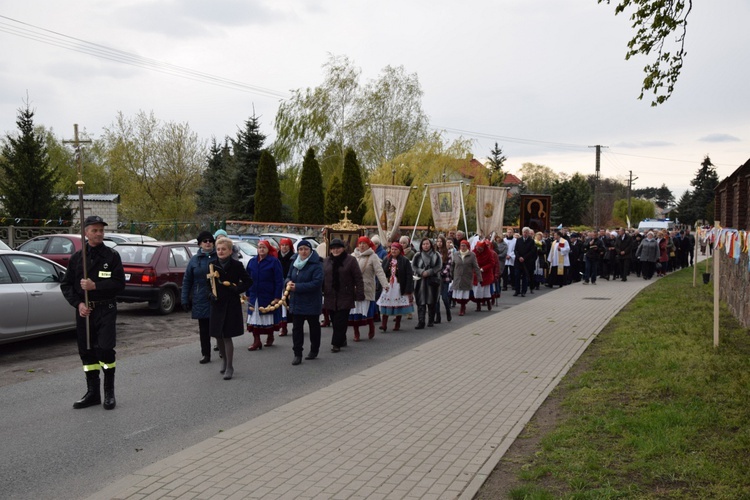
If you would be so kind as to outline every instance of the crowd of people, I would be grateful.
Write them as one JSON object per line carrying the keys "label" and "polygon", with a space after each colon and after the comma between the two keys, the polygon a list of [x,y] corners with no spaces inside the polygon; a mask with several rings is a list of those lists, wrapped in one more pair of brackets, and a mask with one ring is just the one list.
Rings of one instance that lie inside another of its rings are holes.
{"label": "crowd of people", "polygon": [[[309,241],[301,240],[295,250],[290,239],[281,239],[278,251],[268,240],[258,242],[258,255],[241,265],[232,251],[232,241],[223,235],[202,232],[198,238],[200,248],[187,267],[182,294],[183,306],[199,324],[202,364],[211,361],[210,337],[216,338],[225,380],[233,378],[233,339],[248,330],[254,338],[247,350],[254,351],[273,345],[275,332],[284,337],[292,325],[293,365],[301,365],[304,352],[304,328],[307,323],[310,344],[305,360],[318,358],[323,327],[331,327],[331,353],[340,353],[347,345],[347,333],[351,327],[353,342],[374,338],[377,329],[382,332],[402,330],[402,318],[417,315],[416,330],[452,320],[452,308],[458,306],[458,316],[467,315],[467,304],[474,303],[476,312],[491,311],[502,291],[512,290],[514,296],[526,297],[542,286],[553,288],[579,283],[596,285],[598,279],[626,281],[632,274],[647,280],[693,264],[695,239],[689,231],[649,231],[645,234],[625,228],[574,233],[562,228],[542,234],[525,227],[519,233],[512,230],[486,238],[477,234],[469,238],[460,230],[423,238],[414,246],[408,236],[398,236],[384,247],[377,236],[361,236],[352,251],[338,238],[313,250]],[[247,306],[247,320],[243,323],[241,302]]]}

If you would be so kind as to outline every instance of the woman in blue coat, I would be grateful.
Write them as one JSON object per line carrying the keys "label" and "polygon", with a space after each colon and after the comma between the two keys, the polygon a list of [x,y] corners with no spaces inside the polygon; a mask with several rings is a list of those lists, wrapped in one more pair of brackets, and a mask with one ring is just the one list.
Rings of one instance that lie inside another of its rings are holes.
{"label": "woman in blue coat", "polygon": [[247,263],[247,271],[252,281],[252,286],[247,290],[248,304],[248,315],[247,319],[248,331],[253,334],[254,342],[247,350],[253,351],[262,349],[263,345],[260,340],[260,335],[267,334],[266,347],[273,345],[274,339],[273,332],[279,330],[282,316],[281,304],[283,283],[284,280],[282,266],[277,256],[276,249],[266,240],[259,240],[257,248],[259,253]]}
{"label": "woman in blue coat", "polygon": [[181,296],[181,302],[186,312],[192,310],[192,319],[198,320],[202,359],[198,362],[202,364],[209,363],[211,358],[211,343],[209,331],[210,305],[208,281],[206,277],[209,272],[209,263],[215,263],[217,259],[214,246],[215,240],[213,235],[207,231],[203,231],[198,236],[197,240],[200,247],[198,252],[192,257],[187,266],[183,281]]}
{"label": "woman in blue coat", "polygon": [[317,253],[313,251],[310,242],[303,239],[298,245],[297,255],[291,266],[286,286],[290,291],[290,312],[292,313],[293,323],[292,333],[294,358],[292,364],[297,365],[301,364],[304,341],[304,324],[307,320],[310,333],[310,350],[305,359],[310,360],[314,359],[318,356],[321,340],[321,326],[319,321],[322,309],[323,265],[321,260]]}

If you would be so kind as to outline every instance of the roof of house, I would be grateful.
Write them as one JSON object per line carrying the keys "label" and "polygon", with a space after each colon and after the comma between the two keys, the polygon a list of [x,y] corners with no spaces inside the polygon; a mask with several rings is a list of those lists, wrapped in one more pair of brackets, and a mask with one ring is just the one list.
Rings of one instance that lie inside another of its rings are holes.
{"label": "roof of house", "polygon": [[[120,199],[120,194],[83,194],[83,201],[97,201],[119,203]],[[77,194],[67,195],[67,201],[77,201],[79,198]]]}
{"label": "roof of house", "polygon": [[509,173],[506,173],[503,183],[505,185],[518,185],[523,181],[513,174]]}
{"label": "roof of house", "polygon": [[486,172],[486,166],[474,158],[469,159],[467,158],[463,158],[461,159],[456,159],[455,161],[457,165],[457,170],[462,177],[466,179],[475,179],[480,172]]}

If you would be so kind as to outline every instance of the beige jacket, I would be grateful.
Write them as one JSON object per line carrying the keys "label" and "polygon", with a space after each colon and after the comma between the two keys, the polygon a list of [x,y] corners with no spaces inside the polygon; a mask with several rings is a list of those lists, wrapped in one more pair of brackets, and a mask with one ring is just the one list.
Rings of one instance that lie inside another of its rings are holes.
{"label": "beige jacket", "polygon": [[384,290],[389,284],[382,267],[381,259],[375,254],[373,250],[368,248],[365,252],[361,252],[356,248],[353,255],[357,260],[363,277],[365,297],[366,301],[375,301],[376,289],[375,279],[377,278]]}

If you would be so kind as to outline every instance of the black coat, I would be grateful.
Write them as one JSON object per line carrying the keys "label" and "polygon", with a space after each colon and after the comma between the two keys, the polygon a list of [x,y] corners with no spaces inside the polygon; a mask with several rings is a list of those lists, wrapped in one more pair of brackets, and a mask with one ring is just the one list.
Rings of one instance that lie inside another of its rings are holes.
{"label": "black coat", "polygon": [[633,249],[633,240],[631,236],[627,233],[622,236],[618,234],[615,238],[614,244],[617,257],[621,259],[630,259]]}
{"label": "black coat", "polygon": [[[87,277],[96,283],[96,289],[88,292],[88,299],[92,302],[115,299],[118,293],[124,290],[126,282],[124,271],[120,256],[117,252],[102,244],[95,247],[90,247],[87,242]],[[79,250],[72,255],[64,278],[60,287],[65,298],[72,306],[77,308],[80,303],[84,301],[85,294],[80,285],[83,274],[82,252]]]}
{"label": "black coat", "polygon": [[[244,334],[245,329],[241,296],[251,286],[251,280],[245,268],[241,262],[230,258],[223,267],[215,263],[214,268],[219,274],[217,286],[217,299],[211,301],[211,309],[209,327],[210,336],[218,338],[227,338],[240,336]],[[220,282],[230,282],[230,286],[225,286]]]}
{"label": "black coat", "polygon": [[334,311],[353,308],[356,301],[365,301],[363,277],[358,263],[356,259],[350,255],[344,253],[341,265],[337,271],[339,274],[339,290],[334,289],[333,271],[335,258],[331,255],[325,260],[323,269],[324,273],[323,291],[324,295],[323,306],[330,311]]}
{"label": "black coat", "polygon": [[[410,261],[402,254],[397,257],[396,272],[396,280],[399,284],[401,295],[406,295],[413,294],[414,290],[414,286],[413,273]],[[383,260],[382,265],[386,277],[390,282],[391,274],[391,257],[388,257]]]}
{"label": "black coat", "polygon": [[519,258],[523,257],[524,260],[523,265],[525,265],[529,273],[533,273],[537,257],[537,247],[532,237],[526,238],[522,237],[517,239],[515,245],[515,264],[520,264]]}

